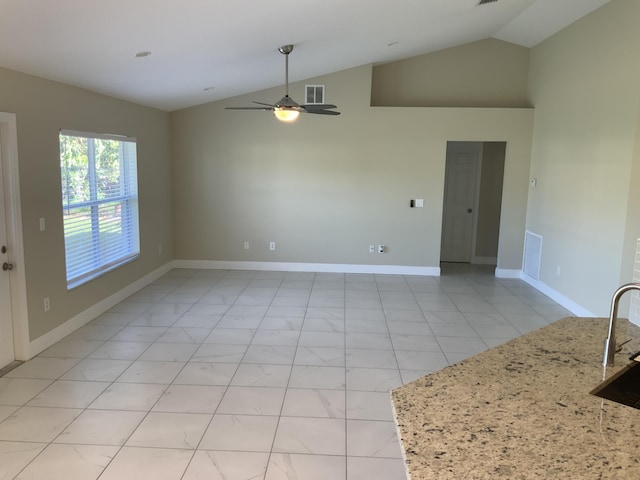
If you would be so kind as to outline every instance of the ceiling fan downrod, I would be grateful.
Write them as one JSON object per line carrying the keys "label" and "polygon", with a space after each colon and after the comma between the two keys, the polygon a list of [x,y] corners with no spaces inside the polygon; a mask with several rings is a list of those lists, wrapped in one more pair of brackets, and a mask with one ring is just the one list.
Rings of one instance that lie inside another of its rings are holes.
{"label": "ceiling fan downrod", "polygon": [[289,75],[288,59],[290,54],[294,47],[293,45],[285,45],[278,48],[278,51],[285,56],[285,96],[288,97],[289,95],[289,83],[288,79]]}

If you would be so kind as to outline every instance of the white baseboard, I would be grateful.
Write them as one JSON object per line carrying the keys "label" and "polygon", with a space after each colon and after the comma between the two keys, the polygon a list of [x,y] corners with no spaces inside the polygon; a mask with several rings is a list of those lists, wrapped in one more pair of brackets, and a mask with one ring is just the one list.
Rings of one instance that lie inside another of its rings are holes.
{"label": "white baseboard", "polygon": [[597,317],[597,315],[556,291],[544,283],[529,276],[522,272],[521,273],[520,278],[524,281],[568,310],[578,317]]}
{"label": "white baseboard", "polygon": [[372,274],[389,274],[423,276],[440,276],[440,267],[426,267],[386,265],[333,264],[308,263],[270,262],[223,261],[188,260],[173,260],[173,268],[215,269],[238,270],[277,271],[300,272],[339,273]]}
{"label": "white baseboard", "polygon": [[496,268],[495,271],[495,276],[498,278],[511,278],[520,279],[522,271],[521,270],[513,269],[502,269]]}
{"label": "white baseboard", "polygon": [[73,317],[58,327],[28,343],[25,361],[33,357],[40,353],[79,328],[83,326],[133,294],[151,283],[174,268],[172,261],[168,263],[125,287],[121,290],[97,303],[86,310]]}

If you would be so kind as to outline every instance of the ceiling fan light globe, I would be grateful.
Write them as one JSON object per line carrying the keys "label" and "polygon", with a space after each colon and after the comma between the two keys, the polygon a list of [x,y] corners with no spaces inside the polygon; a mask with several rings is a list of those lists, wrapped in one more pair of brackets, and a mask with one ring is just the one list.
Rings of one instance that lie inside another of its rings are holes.
{"label": "ceiling fan light globe", "polygon": [[296,121],[299,116],[300,112],[296,110],[283,108],[275,108],[274,113],[275,117],[280,121],[284,122],[289,123]]}

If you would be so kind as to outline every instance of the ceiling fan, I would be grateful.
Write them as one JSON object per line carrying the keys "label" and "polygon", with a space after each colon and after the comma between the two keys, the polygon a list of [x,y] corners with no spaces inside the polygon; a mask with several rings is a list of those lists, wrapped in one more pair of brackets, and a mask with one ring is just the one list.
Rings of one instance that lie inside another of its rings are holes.
{"label": "ceiling fan", "polygon": [[226,109],[237,110],[255,110],[272,111],[277,119],[284,122],[292,122],[296,120],[300,113],[304,113],[324,115],[340,115],[340,111],[330,110],[338,107],[332,104],[311,104],[301,105],[294,101],[289,95],[288,68],[288,57],[294,47],[293,45],[285,45],[278,48],[278,51],[285,56],[285,82],[286,88],[284,97],[274,104],[265,103],[254,101],[254,103],[261,106],[253,107],[226,107]]}

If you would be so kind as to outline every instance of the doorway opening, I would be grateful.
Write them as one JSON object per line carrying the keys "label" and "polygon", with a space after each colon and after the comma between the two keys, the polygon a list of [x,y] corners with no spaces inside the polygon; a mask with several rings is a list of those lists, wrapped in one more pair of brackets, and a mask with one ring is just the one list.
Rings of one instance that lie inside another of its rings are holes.
{"label": "doorway opening", "polygon": [[447,143],[440,262],[486,265],[497,265],[501,208],[506,148],[506,142],[481,142],[451,141]]}

